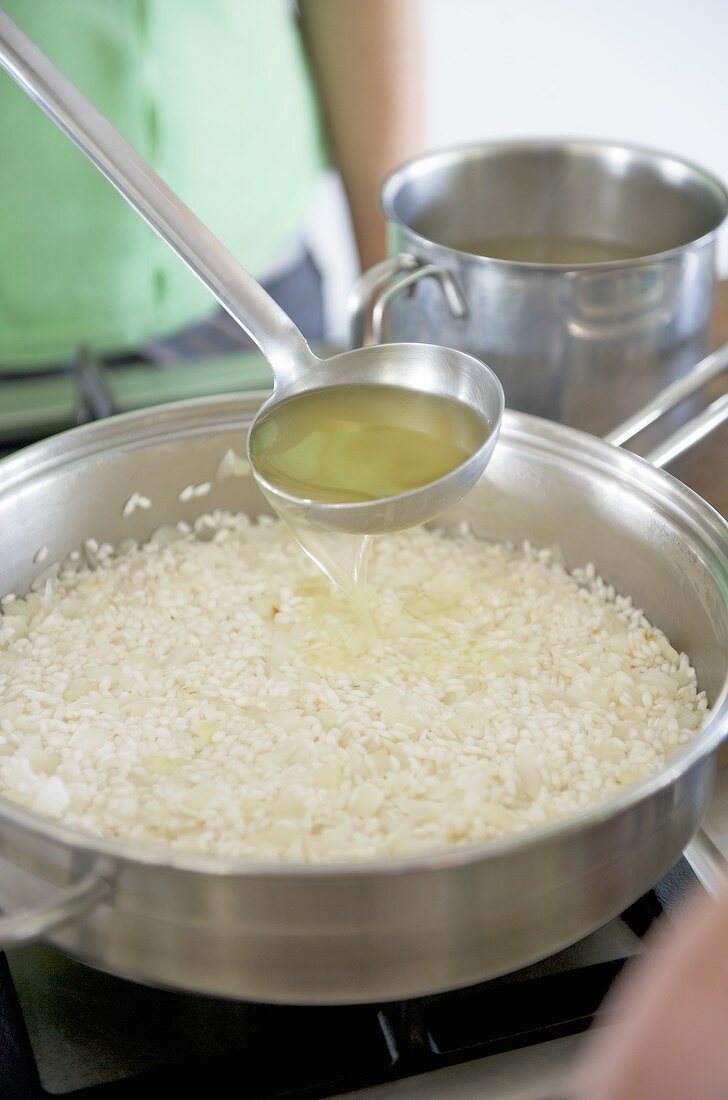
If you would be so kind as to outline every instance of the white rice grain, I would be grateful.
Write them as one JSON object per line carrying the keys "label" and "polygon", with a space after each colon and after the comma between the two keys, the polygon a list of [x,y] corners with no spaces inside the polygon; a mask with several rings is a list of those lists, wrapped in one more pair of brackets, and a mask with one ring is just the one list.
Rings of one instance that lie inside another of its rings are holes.
{"label": "white rice grain", "polygon": [[223,456],[218,466],[215,476],[215,480],[218,481],[233,477],[241,478],[250,476],[251,472],[247,459],[239,455],[232,449],[228,449]]}
{"label": "white rice grain", "polygon": [[151,499],[137,492],[133,492],[124,505],[122,509],[122,518],[129,518],[133,513],[139,509],[145,510],[150,508],[152,504]]}
{"label": "white rice grain", "polygon": [[374,542],[370,565],[370,607],[378,632],[362,626],[346,597],[331,588],[306,559],[281,523],[216,512],[202,521],[165,528],[144,546],[126,540],[119,553],[87,541],[86,558],[25,598],[5,600],[0,625],[0,793],[21,804],[99,834],[255,859],[329,861],[441,849],[523,831],[578,812],[659,770],[701,728],[707,705],[688,660],[589,564],[570,575],[547,551],[484,543],[464,529],[455,537],[420,529],[382,537]]}

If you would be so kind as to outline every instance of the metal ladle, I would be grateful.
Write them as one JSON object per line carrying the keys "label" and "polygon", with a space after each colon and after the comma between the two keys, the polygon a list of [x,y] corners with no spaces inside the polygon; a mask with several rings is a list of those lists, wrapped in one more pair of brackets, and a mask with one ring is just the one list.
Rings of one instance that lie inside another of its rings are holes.
{"label": "metal ladle", "polygon": [[378,345],[346,352],[321,361],[288,316],[113,127],[4,12],[0,11],[0,65],[88,158],[184,262],[258,345],[274,371],[274,393],[258,412],[258,417],[286,398],[312,389],[353,384],[391,385],[456,399],[471,407],[487,421],[490,430],[483,444],[469,459],[439,480],[407,492],[370,502],[329,504],[295,499],[265,482],[250,461],[256,478],[269,498],[284,505],[289,517],[323,529],[372,534],[406,528],[429,520],[462,497],[480,477],[495,447],[504,408],[503,388],[489,367],[465,353],[431,345],[409,344]]}

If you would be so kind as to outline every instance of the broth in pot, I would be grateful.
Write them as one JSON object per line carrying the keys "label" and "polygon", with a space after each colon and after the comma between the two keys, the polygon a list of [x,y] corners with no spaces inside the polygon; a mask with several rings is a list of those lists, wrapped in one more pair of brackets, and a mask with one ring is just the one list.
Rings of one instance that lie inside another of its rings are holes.
{"label": "broth in pot", "polygon": [[636,259],[649,254],[649,249],[621,242],[609,241],[596,238],[556,234],[535,234],[520,236],[473,237],[452,244],[457,250],[481,257],[526,263],[564,265],[595,264]]}

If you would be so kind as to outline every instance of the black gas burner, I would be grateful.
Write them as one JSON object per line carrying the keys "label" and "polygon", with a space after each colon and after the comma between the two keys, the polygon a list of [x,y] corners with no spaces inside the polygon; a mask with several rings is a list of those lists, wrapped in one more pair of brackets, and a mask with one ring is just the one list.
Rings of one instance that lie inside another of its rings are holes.
{"label": "black gas burner", "polygon": [[682,859],[660,884],[604,928],[557,955],[515,973],[465,990],[382,1005],[308,1008],[246,1004],[143,987],[84,967],[47,948],[25,948],[11,953],[0,969],[0,1096],[15,1100],[33,1100],[52,1095],[104,1100],[139,1096],[143,1088],[222,1096],[230,1080],[238,1081],[246,1100],[312,1100],[526,1048],[586,1030],[608,988],[656,918],[695,880],[686,862]]}

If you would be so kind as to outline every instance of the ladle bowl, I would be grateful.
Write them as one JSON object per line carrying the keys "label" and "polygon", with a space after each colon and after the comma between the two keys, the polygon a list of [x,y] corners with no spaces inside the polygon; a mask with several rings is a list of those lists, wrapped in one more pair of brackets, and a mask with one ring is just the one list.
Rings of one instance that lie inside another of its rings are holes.
{"label": "ladle bowl", "polygon": [[[503,389],[494,373],[477,359],[465,353],[434,345],[409,343],[371,346],[343,353],[324,360],[312,357],[305,369],[287,384],[277,381],[275,392],[258,412],[248,434],[248,457],[259,485],[274,507],[284,506],[286,516],[297,523],[321,529],[360,534],[376,534],[398,530],[427,522],[461,499],[478,480],[490,459],[497,441],[504,409]],[[256,470],[250,448],[250,439],[260,418],[283,400],[305,392],[352,384],[390,386],[457,400],[473,409],[490,427],[482,444],[467,460],[445,475],[416,489],[372,501],[349,503],[322,503],[318,501],[296,499],[269,482]]]}

